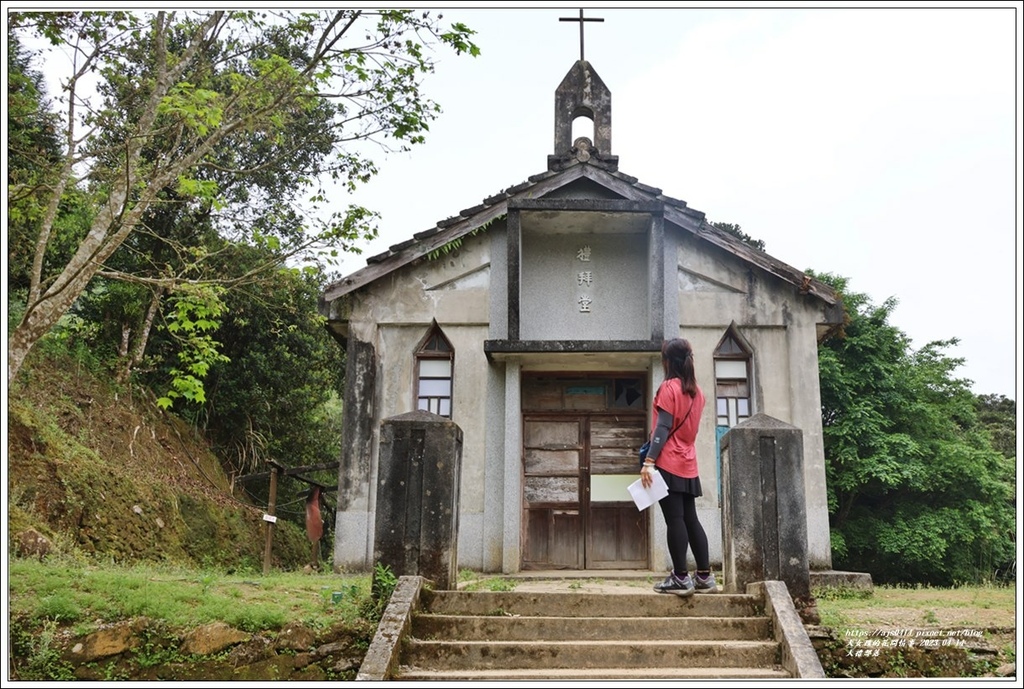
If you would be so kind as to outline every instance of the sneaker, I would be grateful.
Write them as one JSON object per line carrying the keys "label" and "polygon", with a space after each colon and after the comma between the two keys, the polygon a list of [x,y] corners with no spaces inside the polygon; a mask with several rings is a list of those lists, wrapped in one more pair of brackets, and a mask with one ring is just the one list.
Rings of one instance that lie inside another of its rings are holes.
{"label": "sneaker", "polygon": [[718,593],[719,591],[715,578],[713,573],[709,573],[705,578],[699,574],[695,574],[694,579],[694,588],[697,593]]}
{"label": "sneaker", "polygon": [[654,590],[659,593],[670,593],[684,597],[692,596],[696,590],[692,578],[687,574],[680,578],[671,572],[664,581],[654,586]]}

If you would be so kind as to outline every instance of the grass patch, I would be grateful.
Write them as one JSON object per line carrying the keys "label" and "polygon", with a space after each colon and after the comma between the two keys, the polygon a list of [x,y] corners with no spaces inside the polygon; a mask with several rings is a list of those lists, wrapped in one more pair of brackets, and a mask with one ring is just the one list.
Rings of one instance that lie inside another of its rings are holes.
{"label": "grass patch", "polygon": [[[278,630],[290,621],[299,621],[321,629],[337,622],[353,623],[360,618],[361,609],[370,597],[370,579],[368,575],[342,576],[334,574],[274,573],[265,576],[254,574],[227,574],[167,566],[145,565],[126,566],[85,564],[79,561],[63,562],[51,558],[44,563],[27,559],[11,559],[9,570],[9,614],[27,625],[41,627],[47,624],[76,627],[78,633],[89,632],[99,624],[140,617],[158,619],[173,627],[190,627],[221,620],[245,631]],[[335,591],[344,593],[338,601],[330,594]]]}
{"label": "grass patch", "polygon": [[827,621],[854,621],[861,626],[907,626],[986,627],[984,612],[997,612],[1016,609],[1016,592],[1013,587],[988,584],[948,588],[875,586],[871,591],[851,589],[815,589],[814,593],[823,624],[838,626]]}
{"label": "grass patch", "polygon": [[516,587],[517,583],[514,579],[502,577],[484,577],[477,573],[470,570],[462,570],[459,574],[459,581],[458,588],[465,591],[489,591],[502,592],[513,591]]}

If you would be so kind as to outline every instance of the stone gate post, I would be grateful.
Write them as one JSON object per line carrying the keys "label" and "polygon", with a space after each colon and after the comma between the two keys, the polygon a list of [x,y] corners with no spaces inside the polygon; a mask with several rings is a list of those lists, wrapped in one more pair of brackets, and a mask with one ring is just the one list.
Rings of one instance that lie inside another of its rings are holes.
{"label": "stone gate post", "polygon": [[803,467],[803,430],[763,414],[758,414],[729,430],[721,440],[723,508],[722,514],[724,587],[727,592],[744,592],[748,583],[769,580],[784,580],[792,597],[806,597],[810,595],[807,535],[807,519]]}
{"label": "stone gate post", "polygon": [[374,540],[374,562],[390,567],[395,576],[418,575],[430,580],[438,590],[455,589],[457,582],[457,553],[460,475],[463,434],[461,428],[449,419],[424,411],[415,411],[383,420],[381,426]]}

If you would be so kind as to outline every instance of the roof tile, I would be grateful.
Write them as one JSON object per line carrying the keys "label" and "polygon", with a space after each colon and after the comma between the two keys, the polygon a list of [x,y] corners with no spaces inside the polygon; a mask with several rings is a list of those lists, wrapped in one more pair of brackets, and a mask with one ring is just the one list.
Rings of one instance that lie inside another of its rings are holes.
{"label": "roof tile", "polygon": [[489,204],[485,203],[477,205],[467,209],[460,211],[460,215],[465,218],[471,217],[473,215],[487,208]]}
{"label": "roof tile", "polygon": [[662,192],[662,190],[639,182],[640,181],[635,181],[631,184],[636,188],[646,193],[649,193],[653,195],[660,195]]}
{"label": "roof tile", "polygon": [[414,235],[414,239],[421,240],[427,238],[434,235],[441,231],[440,227],[436,226],[415,234]]}
{"label": "roof tile", "polygon": [[508,188],[504,191],[508,195],[513,195],[528,188],[534,184],[530,182],[524,182]]}

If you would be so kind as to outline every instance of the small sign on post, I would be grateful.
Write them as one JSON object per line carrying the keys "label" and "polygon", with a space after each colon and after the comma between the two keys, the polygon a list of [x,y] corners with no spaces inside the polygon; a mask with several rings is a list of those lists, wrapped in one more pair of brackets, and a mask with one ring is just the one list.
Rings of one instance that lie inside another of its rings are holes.
{"label": "small sign on post", "polygon": [[263,568],[264,577],[269,574],[272,548],[273,527],[276,522],[276,497],[278,477],[283,467],[272,459],[268,461],[272,468],[270,479],[270,483],[268,507],[267,513],[262,517],[267,523]]}

